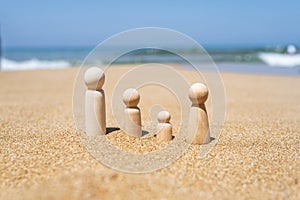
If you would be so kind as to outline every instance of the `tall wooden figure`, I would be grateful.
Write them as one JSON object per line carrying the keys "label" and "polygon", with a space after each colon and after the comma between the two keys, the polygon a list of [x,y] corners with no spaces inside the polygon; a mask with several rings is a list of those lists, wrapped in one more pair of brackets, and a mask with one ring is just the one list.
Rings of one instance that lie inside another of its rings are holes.
{"label": "tall wooden figure", "polygon": [[132,88],[128,88],[123,94],[123,101],[126,106],[124,110],[124,131],[128,134],[135,137],[140,137],[143,135],[142,134],[141,113],[139,108],[137,106],[139,102],[140,98],[140,96],[137,90]]}
{"label": "tall wooden figure", "polygon": [[88,90],[86,91],[85,100],[85,127],[87,135],[89,136],[104,135],[106,132],[106,115],[105,100],[105,96],[104,92],[102,88],[103,85],[105,80],[105,76],[104,73],[100,68],[96,67],[92,67],[85,72],[84,80]]}
{"label": "tall wooden figure", "polygon": [[192,144],[205,144],[210,142],[210,135],[208,117],[205,105],[205,103],[208,97],[208,90],[206,86],[204,84],[200,83],[195,83],[190,87],[189,92],[189,99],[191,100],[192,104],[189,115],[188,123],[188,127],[187,142],[191,143]]}

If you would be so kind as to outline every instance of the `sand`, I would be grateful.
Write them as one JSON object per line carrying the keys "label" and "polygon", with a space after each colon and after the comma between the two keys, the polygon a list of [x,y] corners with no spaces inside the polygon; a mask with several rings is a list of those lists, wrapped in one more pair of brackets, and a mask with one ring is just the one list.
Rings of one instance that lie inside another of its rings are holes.
{"label": "sand", "polygon": [[[201,198],[248,199],[252,198],[275,199],[287,198],[292,199],[300,199],[300,191],[300,77],[294,77],[225,73],[222,73],[226,94],[226,117],[222,134],[217,144],[209,154],[203,159],[198,159],[199,146],[193,145],[183,156],[168,167],[154,172],[143,174],[132,174],[119,172],[104,166],[88,153],[80,138],[73,121],[72,104],[73,85],[78,68],[73,69],[0,72],[0,199],[7,199],[142,199],[178,199]],[[166,145],[161,143],[155,144],[152,139],[148,139],[146,147],[140,148],[144,143],[126,136],[119,129],[110,133],[107,137],[116,145],[125,150],[141,153],[155,150]],[[119,77],[128,67],[116,67],[107,72],[106,77]],[[142,110],[151,104],[152,100],[144,99],[140,106]],[[107,81],[104,88],[107,92],[113,87],[114,81]],[[176,112],[172,118],[176,131],[176,121],[180,115]],[[112,114],[108,114],[108,125],[113,127]],[[147,122],[147,116],[143,116],[143,120]],[[182,71],[188,74],[193,72],[187,71]],[[177,109],[171,106],[167,109]],[[150,92],[145,90],[144,95]],[[164,97],[161,102],[167,101]],[[112,110],[108,106],[108,112]]]}

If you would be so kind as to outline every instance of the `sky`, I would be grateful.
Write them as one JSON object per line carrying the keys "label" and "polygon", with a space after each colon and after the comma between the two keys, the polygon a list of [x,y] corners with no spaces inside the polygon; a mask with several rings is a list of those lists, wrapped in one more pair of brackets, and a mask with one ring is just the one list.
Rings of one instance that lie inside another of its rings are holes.
{"label": "sky", "polygon": [[19,0],[0,0],[0,18],[2,42],[5,47],[29,47],[52,46],[94,46],[111,36],[125,30],[143,27],[160,27],[172,29],[183,33],[193,38],[202,45],[220,46],[249,45],[275,45],[300,44],[300,0],[279,1],[275,0],[259,0],[243,1],[239,0],[209,1],[182,1],[177,0],[169,1],[156,0],[146,1],[137,0],[119,1],[113,0],[109,1],[89,0],[84,1],[74,0],[29,0],[23,1]]}

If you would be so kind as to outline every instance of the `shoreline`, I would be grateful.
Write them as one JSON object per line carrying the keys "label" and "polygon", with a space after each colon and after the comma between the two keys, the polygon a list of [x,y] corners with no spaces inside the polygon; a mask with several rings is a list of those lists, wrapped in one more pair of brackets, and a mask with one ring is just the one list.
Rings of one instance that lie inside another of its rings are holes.
{"label": "shoreline", "polygon": [[[257,75],[278,76],[282,76],[299,77],[300,75],[300,67],[281,67],[269,66],[265,64],[261,63],[234,63],[223,62],[219,63],[214,63],[217,68],[215,69],[221,73],[247,74],[252,75]],[[68,67],[56,68],[44,68],[46,69],[40,68],[25,69],[11,70],[1,70],[0,72],[12,72],[25,71],[23,72],[30,71],[59,70],[63,70],[73,68],[77,68],[82,67],[79,65],[72,65]],[[191,68],[192,67],[185,65],[187,64],[169,63],[161,63],[164,65],[169,65],[177,68],[181,68],[184,70],[190,70]],[[123,64],[114,64],[111,66],[116,67],[130,67],[138,65],[150,64],[148,63],[125,63]],[[205,69],[205,64],[201,63],[200,66],[204,66]],[[94,65],[86,65],[89,66],[96,66]],[[216,67],[208,67],[210,68],[214,68]],[[211,64],[207,65],[211,66]]]}

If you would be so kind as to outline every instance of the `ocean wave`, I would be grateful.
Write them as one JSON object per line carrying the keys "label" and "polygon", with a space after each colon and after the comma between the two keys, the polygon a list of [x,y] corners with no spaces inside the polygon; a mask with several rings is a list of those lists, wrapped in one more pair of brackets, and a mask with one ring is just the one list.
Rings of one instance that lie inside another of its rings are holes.
{"label": "ocean wave", "polygon": [[300,54],[296,54],[292,55],[276,53],[260,53],[259,56],[259,58],[267,64],[271,66],[286,67],[293,67],[300,66]]}
{"label": "ocean wave", "polygon": [[60,69],[70,67],[71,65],[70,63],[65,61],[59,60],[52,60],[54,61],[45,60],[33,59],[22,61],[17,61],[11,60],[4,58],[2,58],[1,61],[1,70],[23,70],[42,69]]}

